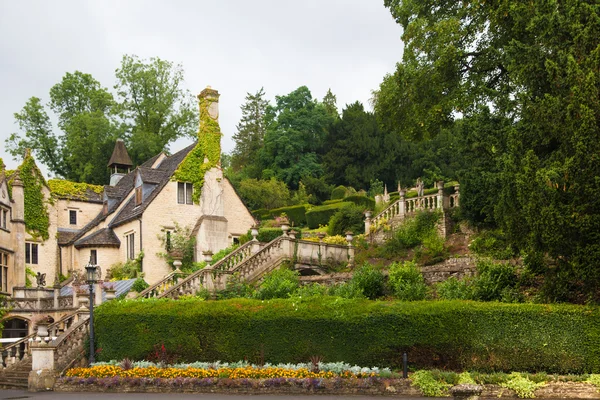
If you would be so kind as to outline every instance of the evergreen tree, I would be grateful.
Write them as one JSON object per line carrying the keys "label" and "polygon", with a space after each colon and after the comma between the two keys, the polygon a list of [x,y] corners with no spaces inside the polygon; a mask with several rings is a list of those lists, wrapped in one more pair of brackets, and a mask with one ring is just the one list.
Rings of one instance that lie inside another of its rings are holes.
{"label": "evergreen tree", "polygon": [[260,171],[257,171],[258,159],[258,155],[259,151],[263,145],[266,128],[265,114],[268,102],[265,98],[265,93],[263,88],[262,88],[254,94],[247,93],[245,99],[245,103],[241,106],[242,116],[236,127],[237,131],[233,136],[235,147],[232,154],[231,167],[237,172],[245,168],[248,176],[256,178],[260,176]]}

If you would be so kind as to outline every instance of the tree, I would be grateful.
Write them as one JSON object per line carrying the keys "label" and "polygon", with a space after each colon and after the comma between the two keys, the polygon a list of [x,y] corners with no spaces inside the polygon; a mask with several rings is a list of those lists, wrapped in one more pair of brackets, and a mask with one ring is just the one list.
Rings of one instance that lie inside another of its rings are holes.
{"label": "tree", "polygon": [[119,108],[129,133],[129,153],[134,163],[142,162],[164,150],[167,145],[178,138],[186,136],[196,138],[198,119],[198,110],[191,93],[183,88],[184,76],[183,67],[158,58],[152,58],[148,61],[140,59],[136,56],[124,55],[120,67],[115,73],[117,80],[115,87],[121,100]]}
{"label": "tree", "polygon": [[192,105],[191,97],[183,88],[183,71],[181,67],[159,59],[151,59],[148,64],[134,56],[124,56],[121,67],[117,72],[118,83],[116,87],[122,101],[118,102],[111,93],[89,74],[78,71],[66,73],[62,80],[50,89],[50,101],[47,105],[56,117],[58,130],[53,126],[47,109],[39,97],[31,97],[20,112],[13,114],[21,133],[13,133],[6,141],[8,150],[15,159],[23,158],[26,148],[30,148],[38,159],[47,166],[50,171],[60,177],[76,181],[97,184],[107,184],[109,172],[106,166],[113,150],[116,139],[120,137],[125,140],[134,164],[138,164],[165,149],[169,143],[185,134],[195,137],[198,111]]}
{"label": "tree", "polygon": [[305,176],[320,176],[323,172],[318,154],[323,145],[327,130],[327,126],[331,120],[322,103],[315,102],[307,86],[303,86],[284,96],[276,96],[276,105],[268,107],[267,116],[267,130],[265,135],[264,146],[261,152],[261,163],[263,167],[272,170],[278,178],[282,180],[292,188],[296,189],[301,178]]}
{"label": "tree", "polygon": [[337,98],[331,91],[329,88],[326,94],[323,99],[323,104],[328,115],[329,115],[335,120],[339,118],[339,114],[336,103],[337,103]]}
{"label": "tree", "polygon": [[[600,248],[598,244],[600,237],[600,162],[600,78],[598,71],[600,52],[597,39],[600,34],[600,3],[589,0],[563,2],[531,1],[461,2],[386,0],[385,4],[403,28],[404,55],[394,74],[386,76],[375,96],[375,106],[382,123],[405,137],[422,138],[433,137],[459,119],[486,132],[477,148],[486,148],[485,142],[492,143],[484,164],[476,163],[469,173],[463,174],[466,183],[481,195],[482,218],[487,220],[493,208],[493,219],[507,232],[513,246],[522,250],[531,269],[546,276],[548,300],[598,301],[600,292]],[[497,168],[497,175],[481,178],[476,169]],[[481,192],[492,185],[493,179],[500,189],[486,195]]]}
{"label": "tree", "polygon": [[[238,171],[244,168],[250,168],[258,163],[258,154],[263,144],[266,128],[266,123],[265,118],[268,101],[264,99],[265,94],[262,88],[254,94],[247,93],[245,99],[245,103],[241,106],[242,114],[241,120],[236,127],[237,131],[233,136],[235,146],[232,156],[232,167],[234,171]],[[249,177],[260,177],[259,171],[249,172]]]}

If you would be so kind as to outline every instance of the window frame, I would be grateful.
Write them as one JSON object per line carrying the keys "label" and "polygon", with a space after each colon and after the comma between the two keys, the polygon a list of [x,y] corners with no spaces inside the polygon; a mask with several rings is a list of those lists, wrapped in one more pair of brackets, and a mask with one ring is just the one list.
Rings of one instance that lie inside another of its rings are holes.
{"label": "window frame", "polygon": [[135,258],[135,232],[131,232],[125,235],[126,247],[126,258],[129,260],[134,260]]}
{"label": "window frame", "polygon": [[0,251],[0,291],[7,293],[8,291],[8,270],[9,256],[7,252]]}
{"label": "window frame", "polygon": [[39,263],[39,244],[34,242],[25,242],[25,264],[32,265],[38,265]]}
{"label": "window frame", "polygon": [[142,204],[143,198],[142,186],[139,186],[135,188],[134,195],[135,206],[138,206]]}
{"label": "window frame", "polygon": [[180,204],[193,205],[193,184],[190,182],[177,182],[177,203]]}
{"label": "window frame", "polygon": [[0,229],[2,229],[6,231],[9,231],[8,226],[9,228],[8,222],[10,211],[9,209],[4,207],[0,207]]}
{"label": "window frame", "polygon": [[77,225],[77,210],[75,209],[69,209],[69,225]]}
{"label": "window frame", "polygon": [[91,249],[90,252],[90,263],[93,265],[98,265],[97,249]]}

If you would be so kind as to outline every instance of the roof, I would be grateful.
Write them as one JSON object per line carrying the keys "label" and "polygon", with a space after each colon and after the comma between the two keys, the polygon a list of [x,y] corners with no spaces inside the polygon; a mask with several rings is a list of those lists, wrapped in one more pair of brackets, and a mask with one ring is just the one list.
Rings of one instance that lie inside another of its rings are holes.
{"label": "roof", "polygon": [[138,172],[139,172],[144,183],[157,184],[161,183],[165,179],[166,171],[144,167],[138,167]]}
{"label": "roof", "polygon": [[58,228],[57,237],[59,246],[60,245],[62,245],[66,244],[73,238],[77,235],[78,231],[76,230],[67,229],[63,228]]}
{"label": "roof", "polygon": [[[132,220],[139,218],[148,206],[161,191],[164,186],[169,182],[173,174],[190,151],[195,147],[196,143],[195,143],[164,159],[158,167],[153,171],[158,171],[158,173],[163,173],[161,179],[157,186],[139,206],[135,206],[135,200],[133,196],[128,200],[126,205],[122,209],[117,216],[110,224],[111,228],[116,227]],[[131,191],[133,188],[133,181],[131,185]],[[131,173],[126,176],[127,178]]]}
{"label": "roof", "polygon": [[[126,280],[112,281],[108,283],[116,290],[115,296],[119,297],[129,292],[134,283],[135,283],[136,279],[130,279]],[[73,292],[73,286],[63,286],[60,290],[60,296],[72,296]],[[78,288],[85,292],[89,293],[89,287],[86,283],[85,285],[80,285]],[[103,287],[102,294],[102,299],[104,303],[105,299],[105,287]]]}
{"label": "roof", "polygon": [[104,228],[99,230],[84,238],[77,240],[74,244],[76,248],[87,247],[120,247],[120,241],[112,229]]}
{"label": "roof", "polygon": [[129,156],[124,143],[122,139],[117,139],[114,149],[108,164],[108,167],[116,166],[119,167],[129,167],[134,166]]}

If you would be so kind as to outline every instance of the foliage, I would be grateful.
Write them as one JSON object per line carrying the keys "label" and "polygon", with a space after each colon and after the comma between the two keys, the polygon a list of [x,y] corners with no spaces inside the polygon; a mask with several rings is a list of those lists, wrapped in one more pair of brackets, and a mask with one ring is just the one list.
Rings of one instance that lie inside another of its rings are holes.
{"label": "foliage", "polygon": [[221,152],[221,133],[218,120],[210,116],[209,109],[214,102],[218,102],[218,96],[210,89],[205,89],[209,95],[200,98],[200,125],[197,137],[197,142],[195,146],[186,156],[174,173],[172,179],[184,182],[191,182],[193,185],[193,203],[198,204],[200,200],[206,172],[217,166],[220,160]]}
{"label": "foliage", "polygon": [[317,283],[308,283],[310,284],[300,285],[298,289],[290,296],[293,297],[303,298],[315,296],[319,297],[327,294],[329,290],[328,286]]}
{"label": "foliage", "polygon": [[[344,361],[354,364],[400,367],[401,359],[398,355],[405,351],[411,353],[411,364],[416,368],[436,366],[461,370],[501,371],[520,370],[544,370],[550,373],[599,372],[600,366],[597,331],[600,324],[598,308],[590,306],[483,303],[458,301],[398,302],[355,300],[324,296],[299,299],[259,300],[241,299],[210,302],[192,298],[175,301],[164,299],[107,302],[98,307],[96,318],[97,347],[104,349],[98,356],[99,360],[130,358],[143,359],[157,343],[164,343],[185,361],[239,360],[251,355],[252,349],[264,348],[264,358],[274,363],[307,360],[311,355],[319,354],[331,361]],[[122,329],[123,325],[128,327],[125,335]],[[148,326],[161,328],[148,330]]]}
{"label": "foliage", "polygon": [[341,185],[336,187],[331,191],[331,200],[336,200],[345,198],[345,197],[349,195],[348,190],[345,186]]}
{"label": "foliage", "polygon": [[319,205],[330,198],[330,194],[332,190],[332,186],[325,182],[325,178],[323,177],[318,178],[310,176],[304,176],[301,181],[304,186],[306,191],[309,196],[309,203]]}
{"label": "foliage", "polygon": [[283,207],[289,204],[290,200],[290,193],[285,183],[275,178],[266,180],[248,179],[242,180],[238,189],[239,194],[246,204],[252,209],[257,209],[261,208],[270,209]]}
{"label": "foliage", "polygon": [[188,272],[197,269],[194,265],[194,257],[196,238],[192,235],[192,226],[180,226],[176,221],[174,224],[175,230],[166,230],[158,235],[164,251],[156,254],[164,259],[173,269],[175,269],[174,262],[176,258],[180,260],[182,264],[180,268],[181,271]]}
{"label": "foliage", "polygon": [[84,183],[80,183],[57,179],[51,179],[47,181],[48,187],[53,197],[86,200],[88,199],[88,190],[98,194],[102,194],[104,190],[104,187],[100,185],[95,185]]}
{"label": "foliage", "polygon": [[242,116],[236,128],[236,131],[233,136],[235,147],[232,153],[232,168],[237,171],[244,169],[251,169],[245,173],[250,177],[259,178],[261,171],[253,167],[256,163],[260,150],[263,145],[266,128],[266,121],[265,119],[268,102],[265,98],[265,93],[263,87],[254,94],[247,93],[245,99],[245,103],[241,106]]}
{"label": "foliage", "polygon": [[[128,132],[128,151],[134,163],[140,163],[150,158],[164,150],[168,144],[181,137],[188,136],[195,139],[194,133],[198,122],[198,113],[196,107],[196,101],[189,91],[183,88],[184,76],[183,66],[155,57],[148,60],[140,59],[134,55],[123,55],[120,67],[114,72],[117,79],[115,87],[120,98],[118,109]],[[212,163],[214,155],[205,149],[205,153]]]}
{"label": "foliage", "polygon": [[445,239],[434,229],[422,238],[422,245],[415,250],[415,260],[421,264],[426,265],[432,265],[441,262],[447,258],[449,254],[445,244]]}
{"label": "foliage", "polygon": [[321,206],[317,206],[312,208],[306,212],[306,216],[307,224],[310,229],[315,229],[322,225],[327,225],[331,217],[338,211],[345,207],[352,205],[354,203],[344,202],[340,202],[338,203],[325,205]]}
{"label": "foliage", "polygon": [[37,276],[36,272],[31,269],[30,267],[26,267],[25,270],[25,286],[28,287],[32,287],[33,285],[32,277],[34,280]]}
{"label": "foliage", "polygon": [[477,261],[478,276],[473,283],[473,295],[474,299],[482,301],[501,301],[506,296],[510,295],[511,289],[515,288],[518,282],[518,278],[515,269],[512,265],[504,263],[495,263],[486,259]]}
{"label": "foliage", "polygon": [[383,296],[385,287],[385,278],[382,272],[371,265],[366,263],[356,269],[350,282],[351,285],[355,285],[362,293],[366,297],[373,300]]}
{"label": "foliage", "polygon": [[222,299],[243,298],[251,298],[254,291],[254,287],[246,282],[244,279],[240,278],[239,273],[234,274],[228,278],[225,289],[217,292],[216,295],[217,299],[224,300]]}
{"label": "foliage", "polygon": [[370,181],[370,185],[368,193],[370,197],[374,197],[377,195],[382,195],[384,192],[384,183],[381,181],[377,179]]}
{"label": "foliage", "polygon": [[302,226],[306,225],[306,218],[305,213],[311,206],[307,204],[298,205],[278,208],[270,211],[270,215],[273,217],[281,216],[281,215],[285,214],[289,220],[292,226]]}
{"label": "foliage", "polygon": [[374,210],[375,206],[375,200],[369,197],[362,195],[352,195],[344,198],[343,201],[347,202],[351,202],[358,206],[362,207],[363,210],[367,209],[370,210]]}
{"label": "foliage", "polygon": [[436,380],[430,371],[423,370],[419,370],[412,374],[410,378],[412,386],[416,386],[422,392],[424,396],[431,397],[440,397],[447,396],[447,392],[451,385]]}
{"label": "foliage", "polygon": [[545,385],[544,382],[535,383],[528,378],[517,372],[514,372],[509,375],[509,380],[501,386],[511,389],[515,391],[517,397],[522,398],[533,398],[536,396],[534,394],[535,390]]}
{"label": "foliage", "polygon": [[451,277],[441,282],[440,282],[435,285],[435,290],[439,299],[446,300],[468,300],[474,298],[472,281],[469,279],[458,279],[455,277]]}
{"label": "foliage", "polygon": [[144,256],[144,252],[140,252],[135,259],[131,260],[127,260],[125,263],[119,262],[112,265],[107,273],[107,279],[114,280],[112,281],[118,280],[135,279],[139,277],[141,269],[141,262]]}
{"label": "foliage", "polygon": [[328,233],[330,235],[345,235],[345,231],[350,231],[356,234],[364,231],[364,223],[363,208],[359,206],[351,205],[342,208],[333,215],[329,220]]}
{"label": "foliage", "polygon": [[405,220],[393,234],[391,238],[385,242],[380,251],[382,256],[387,257],[392,257],[403,254],[407,250],[415,247],[423,243],[425,239],[430,237],[436,234],[436,224],[439,218],[439,214],[435,212],[422,211],[416,214],[414,218]]}
{"label": "foliage", "polygon": [[298,272],[285,268],[280,268],[265,275],[260,285],[254,294],[254,297],[258,299],[263,299],[286,298],[291,296],[296,291],[299,286],[299,276]]}
{"label": "foliage", "polygon": [[136,291],[134,292],[140,293],[150,286],[149,285],[143,278],[140,277],[136,279],[131,288],[131,290]]}
{"label": "foliage", "polygon": [[414,262],[405,262],[403,263],[393,263],[389,268],[389,276],[388,283],[397,299],[407,301],[424,300],[427,294],[427,287],[420,270]]}
{"label": "foliage", "polygon": [[514,253],[504,234],[499,230],[483,230],[475,237],[469,245],[469,249],[476,254],[481,256],[495,258],[493,259],[504,260],[514,257]]}
{"label": "foliage", "polygon": [[[283,232],[280,228],[258,228],[258,234],[257,239],[259,242],[266,243],[270,242],[281,236]],[[248,231],[247,234],[240,237],[240,244],[244,244],[250,240],[252,240],[251,231]]]}
{"label": "foliage", "polygon": [[219,261],[224,258],[239,247],[239,244],[234,244],[230,246],[219,251],[212,256],[211,264],[213,265]]}

